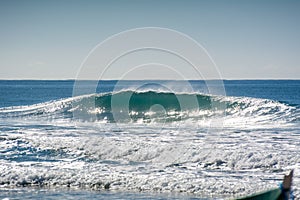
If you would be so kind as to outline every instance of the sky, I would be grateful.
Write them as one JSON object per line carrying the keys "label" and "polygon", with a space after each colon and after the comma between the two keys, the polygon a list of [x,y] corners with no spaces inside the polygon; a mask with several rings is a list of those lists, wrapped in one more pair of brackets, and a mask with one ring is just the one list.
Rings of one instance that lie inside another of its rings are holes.
{"label": "sky", "polygon": [[[300,1],[284,0],[280,1],[274,0],[206,0],[185,1],[167,0],[54,0],[49,1],[43,0],[0,0],[0,79],[75,79],[83,61],[94,47],[107,38],[125,30],[144,27],[159,27],[171,29],[181,32],[191,37],[203,46],[216,64],[222,78],[227,79],[300,79]],[[143,79],[143,72],[140,72],[139,78]]]}

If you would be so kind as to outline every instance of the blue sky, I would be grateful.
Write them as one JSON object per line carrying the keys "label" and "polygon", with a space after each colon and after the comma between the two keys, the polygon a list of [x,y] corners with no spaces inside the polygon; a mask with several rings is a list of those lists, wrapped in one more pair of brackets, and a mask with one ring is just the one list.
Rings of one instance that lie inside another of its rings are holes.
{"label": "blue sky", "polygon": [[55,0],[51,1],[29,0],[25,1],[7,0],[0,0],[0,79],[64,79],[75,78],[78,70],[83,60],[94,47],[109,36],[128,29],[153,26],[173,29],[189,35],[205,47],[217,65],[224,79],[300,79],[300,1],[272,1],[260,0],[213,1],[135,0],[96,1],[90,0]]}

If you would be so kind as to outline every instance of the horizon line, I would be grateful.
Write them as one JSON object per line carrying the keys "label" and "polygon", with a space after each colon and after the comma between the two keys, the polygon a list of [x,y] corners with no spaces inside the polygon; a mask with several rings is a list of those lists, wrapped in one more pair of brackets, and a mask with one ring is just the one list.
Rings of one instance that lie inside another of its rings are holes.
{"label": "horizon line", "polygon": [[294,81],[300,80],[300,78],[236,78],[214,79],[122,79],[103,79],[99,80],[95,79],[76,79],[72,78],[60,79],[46,79],[26,78],[14,79],[10,78],[6,79],[7,78],[0,78],[0,81],[217,81],[215,80],[222,81],[228,81],[241,80],[241,81],[254,80],[296,80]]}

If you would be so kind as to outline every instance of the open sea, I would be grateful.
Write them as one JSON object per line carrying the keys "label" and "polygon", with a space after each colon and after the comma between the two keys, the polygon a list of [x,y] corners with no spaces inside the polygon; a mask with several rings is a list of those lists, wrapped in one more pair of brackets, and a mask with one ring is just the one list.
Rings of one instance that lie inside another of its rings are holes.
{"label": "open sea", "polygon": [[225,94],[211,93],[206,81],[103,81],[97,82],[94,92],[87,92],[80,94],[74,89],[74,83],[82,91],[88,91],[95,85],[95,81],[76,81],[72,80],[58,81],[30,80],[0,80],[0,199],[203,199],[229,199],[277,187],[286,173],[295,168],[293,187],[295,199],[300,199],[300,80],[224,80]]}

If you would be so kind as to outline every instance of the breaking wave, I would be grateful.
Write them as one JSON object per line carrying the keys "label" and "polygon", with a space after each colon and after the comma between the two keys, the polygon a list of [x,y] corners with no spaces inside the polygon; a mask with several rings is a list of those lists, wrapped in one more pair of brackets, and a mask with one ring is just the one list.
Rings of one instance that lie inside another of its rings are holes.
{"label": "breaking wave", "polygon": [[246,97],[238,97],[216,96],[198,93],[181,93],[161,92],[149,90],[149,91],[129,91],[110,92],[106,93],[85,95],[25,106],[20,106],[0,108],[0,118],[15,117],[35,117],[42,118],[59,119],[63,118],[67,119],[103,121],[110,123],[119,122],[140,122],[144,123],[157,122],[192,121],[194,122],[213,119],[222,117],[228,120],[250,121],[264,123],[269,123],[270,121],[292,122],[299,121],[300,115],[299,109],[296,105],[291,105],[272,100]]}

